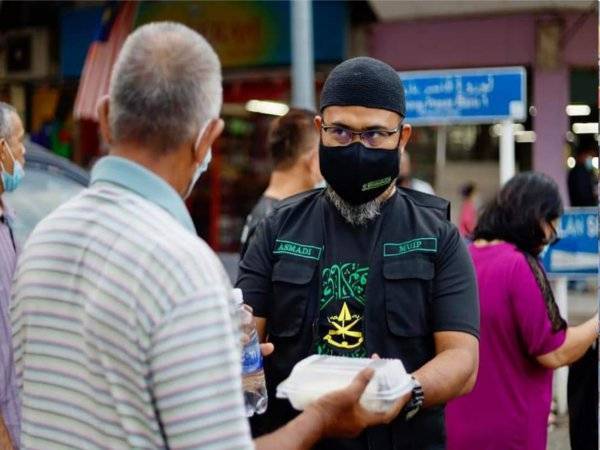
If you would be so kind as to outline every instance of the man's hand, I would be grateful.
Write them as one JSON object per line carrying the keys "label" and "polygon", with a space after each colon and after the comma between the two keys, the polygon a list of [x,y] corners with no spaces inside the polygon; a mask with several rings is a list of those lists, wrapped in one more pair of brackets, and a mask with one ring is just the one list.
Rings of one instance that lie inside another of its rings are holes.
{"label": "man's hand", "polygon": [[359,402],[362,395],[373,375],[373,369],[367,368],[358,374],[350,385],[344,389],[332,392],[322,397],[306,408],[304,412],[282,428],[270,434],[261,437],[255,441],[256,450],[307,450],[311,448],[321,439],[329,437],[351,438],[355,437],[367,427],[391,422],[400,412],[409,399],[411,394],[407,394],[398,400],[389,411],[382,413],[374,413],[363,408]]}
{"label": "man's hand", "polygon": [[8,430],[6,427],[1,412],[0,414],[0,449],[5,450],[12,450],[13,448]]}
{"label": "man's hand", "polygon": [[306,410],[311,409],[321,416],[322,432],[322,437],[355,437],[367,427],[377,425],[390,423],[400,412],[410,398],[410,393],[403,396],[386,412],[382,413],[372,412],[362,407],[359,402],[362,395],[374,373],[373,369],[367,368],[358,374],[348,387],[328,394],[319,399]]}
{"label": "man's hand", "polygon": [[263,357],[269,356],[274,350],[274,345],[271,343],[262,343],[264,344],[260,344],[260,346],[261,352]]}

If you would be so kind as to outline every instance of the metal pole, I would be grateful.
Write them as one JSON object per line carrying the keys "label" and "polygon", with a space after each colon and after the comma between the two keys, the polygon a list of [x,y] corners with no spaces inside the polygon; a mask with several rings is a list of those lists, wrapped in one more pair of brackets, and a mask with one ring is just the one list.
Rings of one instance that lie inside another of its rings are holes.
{"label": "metal pole", "polygon": [[313,35],[312,0],[291,0],[291,32],[292,54],[292,106],[314,110],[315,108],[314,58],[313,55]]}
{"label": "metal pole", "polygon": [[[558,413],[562,415],[566,414],[568,408],[567,401],[568,366],[566,367],[562,367],[556,370],[554,376],[554,390],[557,403],[557,407]],[[566,320],[568,320],[568,287],[567,278],[561,277],[554,280],[554,289],[556,302],[562,317]]]}
{"label": "metal pole", "polygon": [[501,122],[502,130],[500,138],[500,184],[502,185],[515,175],[515,150],[513,128],[513,122],[510,120],[506,120]]}
{"label": "metal pole", "polygon": [[446,162],[447,135],[447,126],[438,126],[436,132],[437,136],[436,143],[436,165],[438,169],[444,169]]}

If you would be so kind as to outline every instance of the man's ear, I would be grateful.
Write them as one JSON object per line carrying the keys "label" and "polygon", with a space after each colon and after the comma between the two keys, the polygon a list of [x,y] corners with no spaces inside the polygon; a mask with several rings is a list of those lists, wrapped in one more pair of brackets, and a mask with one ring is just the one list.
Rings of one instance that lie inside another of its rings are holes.
{"label": "man's ear", "polygon": [[112,137],[110,128],[109,123],[109,96],[105,94],[98,102],[97,108],[97,112],[99,123],[101,135],[105,142],[112,146]]}
{"label": "man's ear", "polygon": [[319,134],[320,134],[321,130],[321,126],[323,121],[322,117],[320,115],[316,115],[318,116],[315,116],[314,123],[316,129]]}
{"label": "man's ear", "polygon": [[219,118],[217,119],[211,119],[199,134],[193,149],[195,162],[199,164],[203,162],[208,151],[214,142],[221,134],[224,128],[224,121]]}
{"label": "man's ear", "polygon": [[412,132],[412,126],[409,124],[403,124],[402,127],[399,145],[399,149],[403,152],[405,147],[409,140]]}

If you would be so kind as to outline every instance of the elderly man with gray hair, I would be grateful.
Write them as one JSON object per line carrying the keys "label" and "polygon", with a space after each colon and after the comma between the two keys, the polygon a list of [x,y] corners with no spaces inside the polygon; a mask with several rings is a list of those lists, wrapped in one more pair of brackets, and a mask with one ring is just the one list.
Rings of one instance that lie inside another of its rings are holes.
{"label": "elderly man with gray hair", "polygon": [[11,309],[17,378],[23,404],[22,441],[23,448],[148,449],[217,449],[234,448],[287,449],[311,448],[320,437],[355,435],[366,426],[389,421],[398,411],[373,415],[359,406],[358,400],[373,373],[363,371],[347,389],[332,393],[313,404],[303,414],[279,430],[252,443],[244,409],[241,379],[239,326],[227,275],[213,251],[197,236],[183,201],[210,161],[210,147],[225,126],[219,116],[222,99],[220,64],[217,56],[203,37],[180,23],[155,23],[140,27],[126,41],[114,69],[107,98],[99,106],[100,130],[110,146],[110,155],[100,160],[93,169],[91,187],[44,219],[30,236],[16,273]]}
{"label": "elderly man with gray hair", "polygon": [[20,419],[11,341],[11,330],[9,312],[11,282],[13,277],[17,259],[17,248],[10,225],[12,218],[10,213],[5,206],[2,199],[2,193],[14,191],[19,185],[24,175],[24,164],[25,148],[23,144],[24,130],[21,120],[14,107],[4,102],[0,102],[0,449],[19,448]]}

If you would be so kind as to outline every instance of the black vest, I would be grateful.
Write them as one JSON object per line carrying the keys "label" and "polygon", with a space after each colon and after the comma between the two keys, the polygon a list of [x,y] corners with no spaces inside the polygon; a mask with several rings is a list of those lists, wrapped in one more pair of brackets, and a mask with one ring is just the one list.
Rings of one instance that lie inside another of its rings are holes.
{"label": "black vest", "polygon": [[[392,201],[393,210],[386,213],[386,223],[382,224],[379,256],[373,260],[367,285],[364,327],[367,354],[378,353],[382,358],[400,358],[410,374],[435,357],[433,335],[429,321],[428,303],[431,298],[432,286],[436,271],[436,252],[410,252],[388,243],[409,243],[438,237],[441,225],[449,219],[449,203],[443,199],[407,189],[399,189]],[[316,339],[319,310],[318,303],[320,289],[319,260],[279,252],[275,257],[272,273],[273,294],[267,319],[267,332],[276,349],[273,355],[265,359],[269,405],[266,415],[252,420],[254,434],[262,434],[280,427],[298,414],[286,400],[275,399],[276,386],[289,375],[295,363],[311,354]],[[371,428],[366,432],[370,450],[437,450],[445,448],[444,408],[440,406],[422,410],[409,421],[399,417],[388,426]],[[322,217],[324,207],[331,207],[321,191],[312,191],[284,201],[276,210],[273,222],[277,224],[273,241],[274,251],[279,240],[320,248],[327,245],[327,237],[323,236]],[[334,440],[315,448],[335,449]]]}

